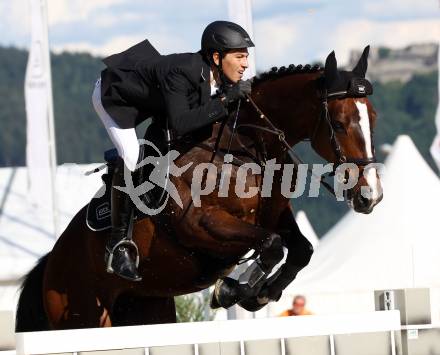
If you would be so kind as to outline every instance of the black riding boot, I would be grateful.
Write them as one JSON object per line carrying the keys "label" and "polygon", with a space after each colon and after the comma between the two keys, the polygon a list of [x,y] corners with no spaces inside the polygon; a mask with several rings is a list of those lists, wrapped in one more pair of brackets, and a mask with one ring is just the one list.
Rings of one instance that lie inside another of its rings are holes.
{"label": "black riding boot", "polygon": [[111,218],[112,226],[111,235],[107,243],[105,257],[107,268],[107,272],[116,274],[125,279],[133,281],[139,281],[142,279],[137,270],[139,259],[138,249],[135,243],[129,238],[128,233],[129,226],[132,218],[133,208],[132,202],[128,194],[115,188],[114,186],[125,186],[124,177],[124,162],[120,157],[115,166],[112,180],[111,201]]}

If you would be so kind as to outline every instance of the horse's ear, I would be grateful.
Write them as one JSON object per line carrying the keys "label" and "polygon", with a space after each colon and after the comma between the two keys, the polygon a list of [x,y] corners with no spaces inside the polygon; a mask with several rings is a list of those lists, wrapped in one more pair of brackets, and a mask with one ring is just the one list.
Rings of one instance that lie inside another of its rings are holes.
{"label": "horse's ear", "polygon": [[328,87],[330,87],[332,83],[336,81],[339,75],[337,68],[337,63],[334,50],[328,56],[325,63],[324,74],[327,88]]}
{"label": "horse's ear", "polygon": [[370,46],[369,45],[365,47],[361,57],[356,65],[353,69],[352,71],[356,76],[364,78],[367,70],[368,64],[368,58]]}

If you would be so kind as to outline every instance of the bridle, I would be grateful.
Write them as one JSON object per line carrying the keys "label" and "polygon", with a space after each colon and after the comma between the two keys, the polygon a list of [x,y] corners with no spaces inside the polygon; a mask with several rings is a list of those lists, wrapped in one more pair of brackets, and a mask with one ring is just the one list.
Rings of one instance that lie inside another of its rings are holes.
{"label": "bridle", "polygon": [[[371,163],[375,163],[376,161],[374,146],[372,147],[373,153],[373,157],[369,158],[358,158],[348,157],[344,154],[336,136],[329,111],[328,104],[328,100],[339,98],[349,97],[349,91],[341,91],[328,93],[326,89],[321,88],[320,93],[321,109],[319,117],[310,140],[312,145],[322,122],[326,122],[329,129],[330,135],[329,139],[334,153],[339,164],[348,163],[352,163],[358,166],[364,167]],[[238,110],[235,118],[233,136],[235,131],[242,127],[246,127],[269,133],[277,136],[279,141],[282,145],[283,151],[288,151],[293,163],[297,166],[304,163],[296,154],[286,140],[284,131],[276,127],[273,123],[264,113],[252,99],[249,95],[246,95],[246,101],[250,103],[260,117],[264,122],[266,126],[261,126],[257,124],[247,124],[235,125],[238,118]],[[336,196],[335,192],[332,186],[323,180],[323,177],[316,177],[320,182],[332,195]],[[337,167],[333,167],[333,171],[329,175],[334,175]],[[314,175],[313,171],[308,166],[308,171]],[[362,97],[362,95],[356,95],[356,97]],[[244,149],[245,147],[241,144]]]}
{"label": "bridle", "polygon": [[328,101],[332,99],[339,99],[343,98],[348,97],[348,91],[339,91],[330,93],[329,94],[325,88],[321,88],[320,93],[321,109],[318,121],[315,126],[313,133],[310,139],[311,145],[315,139],[320,126],[322,122],[326,122],[330,132],[330,140],[333,151],[336,157],[339,164],[348,163],[353,163],[359,166],[364,167],[371,163],[376,163],[374,144],[372,147],[373,157],[369,158],[358,158],[348,157],[344,154],[338,141],[333,127],[331,118],[328,107]]}

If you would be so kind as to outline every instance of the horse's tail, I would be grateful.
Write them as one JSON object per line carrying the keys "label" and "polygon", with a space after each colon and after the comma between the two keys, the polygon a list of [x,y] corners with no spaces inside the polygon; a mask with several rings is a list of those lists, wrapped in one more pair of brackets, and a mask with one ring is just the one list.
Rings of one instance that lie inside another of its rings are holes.
{"label": "horse's tail", "polygon": [[48,330],[50,329],[48,319],[45,312],[43,301],[43,282],[44,272],[50,254],[48,253],[40,259],[34,268],[25,276],[21,287],[21,291],[18,302],[16,316],[16,332],[26,332]]}

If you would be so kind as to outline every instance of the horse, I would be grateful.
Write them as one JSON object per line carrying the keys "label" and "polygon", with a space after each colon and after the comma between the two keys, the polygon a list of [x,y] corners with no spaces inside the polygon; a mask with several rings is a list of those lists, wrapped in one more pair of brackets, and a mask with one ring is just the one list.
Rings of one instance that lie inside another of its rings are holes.
{"label": "horse", "polygon": [[[288,251],[287,259],[275,275],[261,280],[257,291],[243,295],[236,292],[232,303],[237,303],[250,310],[262,307],[270,301],[279,299],[283,290],[309,262],[314,249],[300,231],[295,221],[290,200],[281,193],[282,169],[274,171],[271,197],[261,195],[262,176],[255,174],[240,175],[237,161],[244,164],[257,163],[262,167],[271,160],[279,164],[293,162],[288,148],[304,140],[310,140],[312,148],[328,162],[338,163],[353,162],[363,171],[374,159],[374,147],[372,137],[376,114],[366,95],[369,88],[365,77],[369,47],[366,48],[352,72],[338,70],[334,51],[327,57],[325,67],[297,66],[282,67],[260,75],[252,84],[252,94],[223,121],[212,125],[212,134],[201,143],[189,147],[175,162],[178,167],[191,166],[180,176],[172,176],[170,180],[179,193],[183,207],[170,198],[163,213],[167,223],[160,223],[161,219],[150,217],[139,219],[133,225],[133,239],[139,247],[139,270],[143,278],[141,282],[130,282],[107,272],[103,261],[107,231],[91,231],[85,223],[86,205],[77,213],[57,241],[51,252],[43,257],[24,279],[17,309],[16,332],[166,323],[176,321],[174,296],[200,291],[223,280],[213,296],[212,306],[226,306],[221,294],[222,286],[233,293],[235,285],[225,283],[226,277],[251,249],[261,254],[261,261],[270,271],[280,259],[280,247],[285,246]],[[200,196],[200,205],[196,206],[192,199],[191,184],[196,168],[193,163],[210,163],[219,168],[223,167],[227,152],[233,153],[236,164],[230,163],[230,179],[232,185],[240,183],[249,191],[256,188],[257,193],[248,198],[240,198],[229,190],[221,197],[218,173],[203,171],[204,186],[214,182],[215,189],[212,193]],[[361,176],[347,194],[348,203],[358,212],[369,214],[382,197],[379,174],[373,169],[365,176]],[[365,198],[361,193],[364,186],[373,192]]]}

